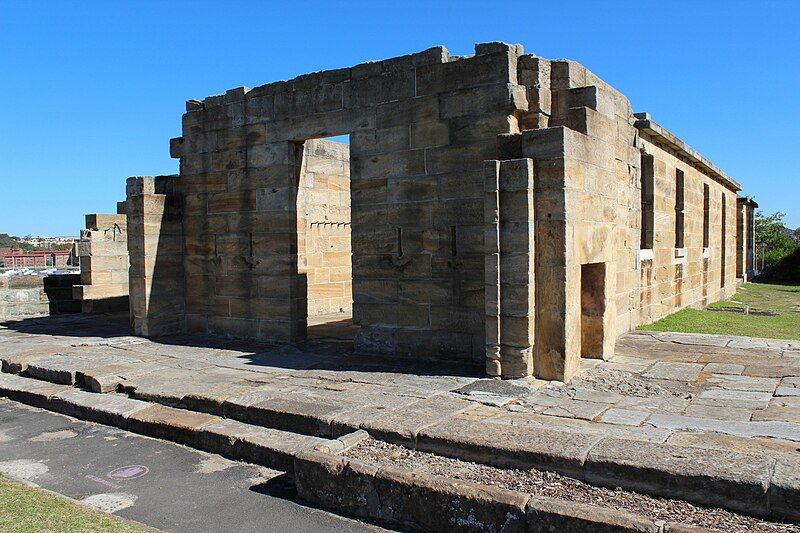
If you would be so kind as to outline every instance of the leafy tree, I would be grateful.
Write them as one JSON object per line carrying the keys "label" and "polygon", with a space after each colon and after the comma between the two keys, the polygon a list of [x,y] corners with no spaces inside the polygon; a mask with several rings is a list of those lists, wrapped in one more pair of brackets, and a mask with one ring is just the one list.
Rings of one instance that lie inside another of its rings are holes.
{"label": "leafy tree", "polygon": [[[765,270],[769,270],[774,267],[784,258],[791,254],[799,245],[786,234],[783,222],[784,213],[778,212],[769,215],[765,215],[762,211],[758,210],[755,214],[754,220],[755,240],[756,248],[760,263],[761,255],[763,254]],[[762,267],[759,263],[758,268]]]}

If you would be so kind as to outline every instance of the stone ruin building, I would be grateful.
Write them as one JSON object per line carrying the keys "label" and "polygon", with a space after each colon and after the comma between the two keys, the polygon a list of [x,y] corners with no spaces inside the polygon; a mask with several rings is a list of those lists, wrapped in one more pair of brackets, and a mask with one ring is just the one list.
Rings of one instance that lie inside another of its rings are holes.
{"label": "stone ruin building", "polygon": [[[180,175],[129,178],[125,203],[131,321],[135,334],[149,336],[179,332],[290,342],[304,340],[309,320],[318,315],[350,317],[359,328],[354,341],[356,351],[401,357],[485,362],[487,375],[511,378],[533,375],[545,379],[568,380],[578,371],[580,358],[605,358],[613,352],[616,336],[687,306],[699,307],[732,295],[738,282],[753,275],[753,200],[738,197],[739,184],[644,113],[634,113],[626,97],[575,61],[545,59],[523,52],[522,46],[496,43],[476,44],[474,55],[458,57],[439,46],[416,54],[306,75],[250,89],[243,87],[186,103],[182,135],[170,141],[170,155],[180,160]],[[349,135],[349,146],[324,139]],[[112,270],[108,283],[119,284]]]}
{"label": "stone ruin building", "polygon": [[129,306],[128,294],[129,290],[129,265],[127,245],[127,217],[125,213],[125,202],[118,202],[116,214],[86,214],[86,228],[81,230],[79,239],[74,246],[74,252],[80,261],[80,284],[73,287],[73,297],[81,302],[81,312],[86,313],[102,313],[126,310]]}

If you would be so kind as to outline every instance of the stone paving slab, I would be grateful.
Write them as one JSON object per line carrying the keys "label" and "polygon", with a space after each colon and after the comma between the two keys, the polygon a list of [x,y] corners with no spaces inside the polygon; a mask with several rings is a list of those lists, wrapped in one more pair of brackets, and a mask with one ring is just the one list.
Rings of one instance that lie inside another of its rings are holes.
{"label": "stone paving slab", "polygon": [[[30,363],[40,359],[44,359],[50,357],[58,350],[59,346],[53,346],[49,347],[43,346],[35,349],[31,349],[25,344],[21,345],[17,344],[16,346],[2,345],[2,355],[0,359],[2,363],[2,371],[15,374],[26,371]],[[15,349],[20,351],[15,353]]]}
{"label": "stone paving slab", "polygon": [[380,394],[370,399],[368,404],[336,414],[331,425],[331,437],[337,438],[360,429],[366,421],[379,419],[389,412],[403,411],[409,406],[419,400],[417,397],[392,394]]}
{"label": "stone paving slab", "polygon": [[117,362],[124,362],[120,358],[116,359],[111,355],[102,355],[91,357],[81,357],[64,354],[59,354],[54,356],[36,359],[29,362],[26,370],[26,374],[37,379],[64,384],[71,385],[76,383],[76,374],[93,368],[97,368]]}
{"label": "stone paving slab", "polygon": [[87,392],[73,389],[54,395],[50,400],[49,408],[66,415],[81,419],[122,428],[127,427],[127,420],[136,413],[148,408],[151,404],[123,396]]}
{"label": "stone paving slab", "polygon": [[659,361],[652,366],[647,372],[642,375],[646,378],[686,381],[693,381],[697,378],[699,373],[704,367],[704,365],[695,363],[671,362],[667,362]]}
{"label": "stone paving slab", "polygon": [[721,433],[745,437],[771,437],[800,442],[800,424],[781,421],[751,421],[719,420],[704,418],[698,418],[665,414],[661,415],[655,414],[648,419],[647,423],[658,428],[698,432]]}
{"label": "stone paving slab", "polygon": [[556,470],[569,476],[581,478],[584,462],[590,450],[602,437],[598,435],[584,434],[540,428],[509,426],[455,418],[446,420],[421,430],[417,438],[417,449],[442,455],[480,462],[508,468]]}
{"label": "stone paving slab", "polygon": [[629,426],[639,426],[647,419],[650,414],[649,412],[622,408],[611,408],[604,412],[599,421],[609,424],[613,424]]}
{"label": "stone paving slab", "polygon": [[[657,428],[649,425],[635,426],[630,426],[608,423],[599,423],[578,419],[547,416],[530,413],[514,413],[478,418],[487,423],[498,424],[510,426],[552,429],[582,434],[605,436],[613,436],[626,439],[658,443],[662,443],[676,433],[673,429]],[[465,418],[468,413],[461,414],[458,418]]]}
{"label": "stone paving slab", "polygon": [[158,438],[162,438],[189,445],[198,445],[198,431],[202,426],[223,420],[217,416],[183,410],[155,404],[150,404],[149,406],[132,414],[127,420],[127,427],[130,431]]}
{"label": "stone paving slab", "polygon": [[707,449],[702,454],[688,453],[686,448],[671,445],[646,443],[608,437],[597,443],[588,454],[584,467],[585,477],[590,483],[611,487],[622,486],[631,490],[696,501],[738,511],[760,515],[769,515],[768,490],[775,459],[761,456]]}
{"label": "stone paving slab", "polygon": [[796,456],[780,456],[776,460],[769,490],[769,500],[773,514],[789,520],[800,521],[800,508],[797,504],[800,494],[800,459]]}
{"label": "stone paving slab", "polygon": [[685,418],[703,418],[718,421],[735,421],[746,422],[750,420],[753,416],[754,411],[745,408],[727,407],[723,407],[700,403],[693,403],[687,406],[683,413]]}
{"label": "stone paving slab", "polygon": [[153,372],[155,364],[149,361],[142,361],[126,363],[115,360],[112,363],[88,369],[78,370],[75,375],[75,383],[92,391],[101,393],[117,391],[121,389],[131,378]]}
{"label": "stone paving slab", "polygon": [[713,434],[701,433],[673,432],[669,437],[666,442],[673,445],[685,447],[708,449],[724,450],[749,454],[762,454],[776,457],[787,454],[793,455],[799,450],[796,442],[773,438],[749,437],[742,437],[717,433]]}
{"label": "stone paving slab", "polygon": [[707,363],[703,368],[703,372],[719,374],[741,375],[745,369],[744,365],[733,363]]}
{"label": "stone paving slab", "polygon": [[285,395],[277,396],[250,405],[249,409],[251,413],[250,417],[251,423],[309,435],[329,437],[331,433],[331,425],[336,415],[357,407],[361,404],[347,394],[331,395],[309,394],[305,392],[289,393]]}
{"label": "stone paving slab", "polygon": [[775,378],[756,377],[736,375],[720,374],[713,374],[706,378],[706,383],[710,386],[729,390],[744,391],[767,392],[774,392],[778,386],[779,380]]}
{"label": "stone paving slab", "polygon": [[368,419],[361,424],[361,428],[366,430],[374,437],[398,444],[414,445],[421,430],[473,407],[474,404],[466,400],[446,395],[439,395],[412,403],[401,409],[379,414],[376,418]]}
{"label": "stone paving slab", "polygon": [[764,421],[768,420],[775,421],[786,421],[800,424],[800,407],[785,407],[778,405],[773,405],[771,401],[770,404],[766,409],[754,411],[751,417],[752,421]]}

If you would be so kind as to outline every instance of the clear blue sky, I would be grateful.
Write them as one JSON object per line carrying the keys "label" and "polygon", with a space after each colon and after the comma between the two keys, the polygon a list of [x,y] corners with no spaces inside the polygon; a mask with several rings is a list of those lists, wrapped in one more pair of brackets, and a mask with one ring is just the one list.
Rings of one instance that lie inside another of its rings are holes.
{"label": "clear blue sky", "polygon": [[526,50],[547,58],[576,59],[627,95],[636,111],[645,111],[743,184],[745,194],[753,195],[765,211],[784,211],[790,227],[800,227],[800,188],[798,128],[800,121],[800,39],[796,25],[800,19],[800,2],[648,2],[539,2],[405,1],[279,2],[94,2],[22,1],[0,0],[0,97],[4,104],[0,122],[0,233],[76,235],[88,212],[113,212],[116,200],[123,200],[126,176],[177,172],[177,161],[168,157],[168,138],[178,136],[185,99],[200,98],[242,85],[253,86],[301,74],[405,54],[443,43],[453,54],[472,54],[474,43],[498,40],[525,44]]}

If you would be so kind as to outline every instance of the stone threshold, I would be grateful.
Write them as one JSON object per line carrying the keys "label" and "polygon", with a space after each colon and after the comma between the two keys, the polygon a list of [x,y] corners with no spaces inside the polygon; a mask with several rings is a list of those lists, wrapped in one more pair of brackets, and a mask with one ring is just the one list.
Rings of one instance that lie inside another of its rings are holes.
{"label": "stone threshold", "polygon": [[771,518],[800,520],[800,458],[786,455],[766,456],[730,451],[693,448],[623,439],[579,432],[489,423],[457,417],[470,403],[444,395],[430,397],[375,419],[348,422],[354,431],[342,432],[339,439],[309,435],[315,427],[333,427],[336,420],[318,415],[306,404],[284,406],[278,416],[260,410],[257,417],[244,408],[231,413],[247,421],[230,418],[225,408],[220,414],[203,412],[203,402],[186,409],[157,403],[171,401],[181,403],[182,398],[148,398],[149,402],[112,393],[100,394],[19,376],[0,374],[0,394],[31,405],[161,438],[290,472],[295,455],[319,447],[335,453],[341,452],[354,435],[362,434],[422,451],[502,468],[548,470],[596,485],[682,500],[700,505]]}

